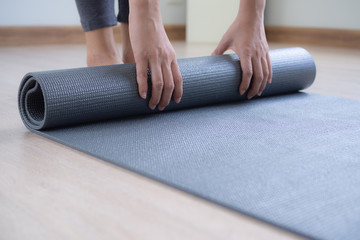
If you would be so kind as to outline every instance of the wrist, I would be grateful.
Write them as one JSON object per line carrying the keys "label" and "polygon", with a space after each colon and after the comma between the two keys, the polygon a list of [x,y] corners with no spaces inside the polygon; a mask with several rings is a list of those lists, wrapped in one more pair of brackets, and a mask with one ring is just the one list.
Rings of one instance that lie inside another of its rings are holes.
{"label": "wrist", "polygon": [[251,27],[259,27],[263,26],[264,22],[264,13],[266,0],[241,0],[239,10],[236,19],[236,21],[243,25]]}

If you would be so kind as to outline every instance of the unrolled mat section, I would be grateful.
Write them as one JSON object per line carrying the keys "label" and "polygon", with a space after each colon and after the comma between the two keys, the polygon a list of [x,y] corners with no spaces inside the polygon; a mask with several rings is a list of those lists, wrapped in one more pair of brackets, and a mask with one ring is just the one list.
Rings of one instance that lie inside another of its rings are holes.
{"label": "unrolled mat section", "polygon": [[131,64],[30,73],[24,77],[19,90],[19,109],[23,122],[31,131],[125,168],[221,205],[308,237],[322,239],[356,239],[360,234],[360,101],[298,92],[311,85],[315,77],[315,66],[311,54],[300,48],[274,50],[270,52],[273,68],[273,82],[266,87],[263,96],[250,101],[237,93],[241,78],[240,62],[234,55],[204,57],[178,60],[183,79],[184,93],[181,103],[171,102],[166,111],[160,113],[148,109],[147,102],[138,96],[135,65]]}

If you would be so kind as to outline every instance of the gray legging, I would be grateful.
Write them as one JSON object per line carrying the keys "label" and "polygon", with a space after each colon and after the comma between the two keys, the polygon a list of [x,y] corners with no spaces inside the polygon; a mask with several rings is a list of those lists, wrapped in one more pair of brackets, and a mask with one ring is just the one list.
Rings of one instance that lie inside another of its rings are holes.
{"label": "gray legging", "polygon": [[124,23],[128,23],[129,8],[129,4],[128,0],[118,0],[119,4],[119,11],[116,19],[114,8],[114,0],[75,0],[80,17],[82,27],[84,32],[110,26],[113,26],[117,24],[117,21]]}

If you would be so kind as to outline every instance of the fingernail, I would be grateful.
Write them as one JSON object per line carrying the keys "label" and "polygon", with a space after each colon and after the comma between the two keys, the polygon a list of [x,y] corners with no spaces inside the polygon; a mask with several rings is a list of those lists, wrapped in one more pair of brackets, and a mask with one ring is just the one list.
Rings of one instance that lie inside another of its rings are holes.
{"label": "fingernail", "polygon": [[141,94],[141,98],[146,99],[147,93],[146,92],[142,92]]}
{"label": "fingernail", "polygon": [[158,106],[158,110],[161,111],[162,111],[166,108],[163,106]]}
{"label": "fingernail", "polygon": [[149,108],[152,110],[154,110],[156,106],[157,105],[150,105],[149,103]]}
{"label": "fingernail", "polygon": [[262,92],[262,91],[258,93],[258,96],[261,96]]}
{"label": "fingernail", "polygon": [[245,90],[241,89],[240,90],[240,95],[243,95],[245,92]]}
{"label": "fingernail", "polygon": [[253,95],[248,95],[247,98],[249,101],[252,97],[253,99]]}
{"label": "fingernail", "polygon": [[176,103],[179,103],[181,101],[181,97],[177,98],[174,99]]}

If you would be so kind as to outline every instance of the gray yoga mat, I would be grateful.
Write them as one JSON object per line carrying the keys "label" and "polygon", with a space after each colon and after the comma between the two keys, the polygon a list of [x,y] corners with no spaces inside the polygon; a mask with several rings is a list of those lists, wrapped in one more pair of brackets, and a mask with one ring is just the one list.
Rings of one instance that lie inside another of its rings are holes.
{"label": "gray yoga mat", "polygon": [[315,78],[315,66],[311,55],[302,48],[277,49],[270,52],[273,69],[273,83],[267,86],[261,98],[247,100],[237,92],[241,79],[240,63],[235,55],[215,56],[178,60],[183,79],[184,94],[180,105],[172,102],[165,112],[160,113],[147,109],[147,101],[139,97],[137,91],[135,65],[131,64],[29,73],[24,77],[19,90],[19,108],[22,121],[31,131],[102,159],[195,195],[310,238],[327,239],[355,239],[360,237],[360,101],[298,92],[311,85]]}

